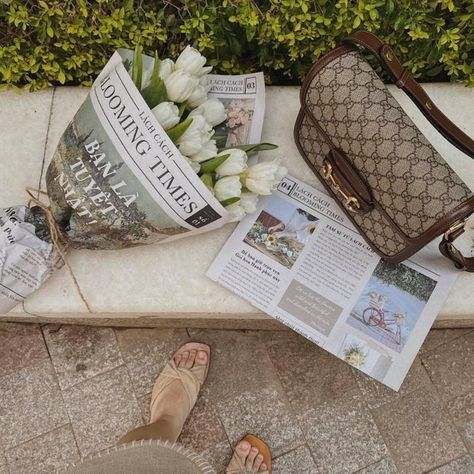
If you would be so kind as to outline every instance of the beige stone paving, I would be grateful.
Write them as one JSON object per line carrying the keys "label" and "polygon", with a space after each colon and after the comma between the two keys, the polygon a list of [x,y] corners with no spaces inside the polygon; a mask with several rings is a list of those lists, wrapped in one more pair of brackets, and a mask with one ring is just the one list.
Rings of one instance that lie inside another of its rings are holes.
{"label": "beige stone paving", "polygon": [[369,474],[424,473],[459,474],[474,473],[474,330],[436,330],[431,332],[399,393],[392,391],[354,370],[292,332],[96,328],[75,326],[29,325],[2,323],[0,330],[0,474],[48,473],[80,458],[111,447],[122,434],[146,420],[153,381],[175,349],[189,339],[211,343],[212,362],[208,380],[180,438],[181,443],[203,453],[221,473],[232,453],[232,445],[249,430],[266,439],[275,454],[274,474],[352,473]]}

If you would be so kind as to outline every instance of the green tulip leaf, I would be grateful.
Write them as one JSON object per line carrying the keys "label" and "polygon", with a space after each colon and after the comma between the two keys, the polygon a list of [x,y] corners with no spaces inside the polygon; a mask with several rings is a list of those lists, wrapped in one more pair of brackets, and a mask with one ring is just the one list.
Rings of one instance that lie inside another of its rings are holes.
{"label": "green tulip leaf", "polygon": [[222,164],[229,158],[230,154],[225,154],[227,155],[216,156],[212,158],[201,163],[201,168],[202,172],[206,173],[210,173],[213,172]]}
{"label": "green tulip leaf", "polygon": [[168,130],[166,132],[170,139],[175,143],[182,136],[192,123],[193,119],[190,117]]}
{"label": "green tulip leaf", "polygon": [[240,201],[240,197],[232,197],[225,200],[221,201],[220,200],[220,204],[224,207],[226,207],[230,205]]}
{"label": "green tulip leaf", "polygon": [[137,44],[134,51],[132,66],[132,79],[138,90],[140,91],[142,86],[143,60],[142,55],[142,47],[138,44]]}
{"label": "green tulip leaf", "polygon": [[248,155],[261,151],[265,151],[272,150],[278,148],[278,146],[270,143],[260,143],[258,144],[236,145],[228,147],[222,148],[221,151],[232,149],[239,149],[245,151]]}
{"label": "green tulip leaf", "polygon": [[205,173],[200,176],[200,177],[202,181],[209,189],[213,189],[214,185],[214,182],[211,174],[209,173]]}
{"label": "green tulip leaf", "polygon": [[178,106],[179,111],[179,116],[182,117],[183,117],[183,115],[187,110],[187,108],[186,103],[183,103]]}
{"label": "green tulip leaf", "polygon": [[151,75],[149,84],[141,91],[141,93],[148,106],[152,109],[159,104],[167,100],[166,88],[164,82],[160,76],[160,66],[161,62],[158,57],[158,53],[155,53],[154,67]]}

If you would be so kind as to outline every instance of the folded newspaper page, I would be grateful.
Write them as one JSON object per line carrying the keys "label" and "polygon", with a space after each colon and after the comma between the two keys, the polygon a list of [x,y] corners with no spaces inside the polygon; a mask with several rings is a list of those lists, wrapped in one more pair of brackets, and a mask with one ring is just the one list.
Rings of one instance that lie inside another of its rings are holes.
{"label": "folded newspaper page", "polygon": [[0,209],[0,314],[5,313],[39,287],[50,275],[53,269],[52,263],[55,258],[55,252],[52,245],[38,237],[35,232],[34,215],[32,211],[24,206]]}
{"label": "folded newspaper page", "polygon": [[389,264],[375,254],[330,197],[292,177],[284,178],[273,195],[261,200],[257,211],[242,220],[226,243],[208,271],[208,276],[326,350],[394,390],[398,390],[459,273],[446,260],[440,257],[434,242],[403,263]]}
{"label": "folded newspaper page", "polygon": [[211,86],[209,96],[219,99],[225,105],[227,121],[217,128],[215,138],[223,137],[222,146],[229,147],[242,144],[258,143],[261,139],[265,109],[265,86],[263,73],[230,76],[226,75],[208,75]]}
{"label": "folded newspaper page", "polygon": [[[51,211],[55,220],[66,235],[70,248],[105,249],[116,249],[165,241],[209,231],[222,226],[229,221],[230,215],[201,180],[158,122],[133,82],[123,62],[131,58],[132,52],[120,49],[112,57],[94,83],[88,96],[61,137],[46,174],[47,189]],[[31,210],[24,206],[17,208],[0,209],[0,313],[6,313],[41,285],[51,273],[55,254],[52,250],[46,216],[39,210],[34,219],[26,222],[31,215]],[[227,119],[216,131],[221,138],[220,147],[260,142],[265,104],[265,90],[262,72],[241,76],[210,76],[212,96],[223,101],[226,107]],[[144,74],[150,73],[153,66],[153,58],[143,56]]]}

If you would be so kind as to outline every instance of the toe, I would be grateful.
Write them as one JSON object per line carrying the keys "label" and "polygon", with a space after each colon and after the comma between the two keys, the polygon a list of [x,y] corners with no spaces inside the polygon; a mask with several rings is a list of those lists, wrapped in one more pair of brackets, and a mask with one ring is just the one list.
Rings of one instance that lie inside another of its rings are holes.
{"label": "toe", "polygon": [[246,459],[250,451],[251,446],[250,445],[247,441],[242,441],[240,442],[239,442],[236,448],[236,452],[239,457],[245,462]]}
{"label": "toe", "polygon": [[180,364],[181,360],[182,360],[182,355],[180,354],[178,354],[174,356],[174,361],[177,367],[178,366],[179,368]]}
{"label": "toe", "polygon": [[254,461],[259,453],[257,448],[256,447],[252,447],[245,461],[245,465],[246,469],[254,471],[253,470]]}
{"label": "toe", "polygon": [[260,466],[259,472],[263,472],[267,471],[267,467],[265,463],[262,463]]}
{"label": "toe", "polygon": [[197,352],[196,350],[191,350],[187,361],[185,365],[185,368],[189,369],[193,367]]}
{"label": "toe", "polygon": [[195,363],[195,365],[206,365],[208,357],[206,352],[201,350],[200,349],[197,353]]}
{"label": "toe", "polygon": [[186,367],[186,366],[188,362],[189,356],[189,352],[187,351],[183,351],[185,352],[181,353],[181,358],[178,367]]}
{"label": "toe", "polygon": [[255,459],[254,463],[253,468],[255,472],[259,472],[261,466],[263,462],[263,455],[259,453]]}

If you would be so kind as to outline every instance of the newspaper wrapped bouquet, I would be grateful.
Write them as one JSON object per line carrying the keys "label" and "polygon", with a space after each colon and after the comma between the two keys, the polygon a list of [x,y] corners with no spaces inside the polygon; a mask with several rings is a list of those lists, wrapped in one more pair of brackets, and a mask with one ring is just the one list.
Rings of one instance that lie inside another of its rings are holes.
{"label": "newspaper wrapped bouquet", "polygon": [[[134,51],[120,50],[114,54],[95,82],[87,98],[63,134],[47,171],[46,181],[49,206],[34,198],[35,206],[0,209],[0,312],[6,312],[38,287],[50,274],[59,256],[68,248],[117,249],[163,241],[212,230],[255,210],[259,194],[269,194],[287,171],[274,159],[256,162],[250,155],[276,147],[270,144],[240,143],[235,124],[245,128],[249,118],[248,111],[240,113],[247,102],[239,97],[242,104],[226,113],[223,102],[209,95],[211,87],[205,57],[188,45],[176,60],[153,58],[143,55],[139,47]],[[226,119],[233,134],[228,137],[218,129]],[[255,78],[244,85],[254,89],[258,82]]]}

